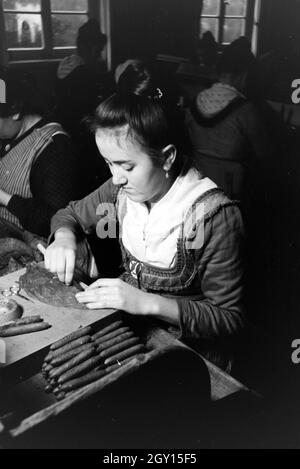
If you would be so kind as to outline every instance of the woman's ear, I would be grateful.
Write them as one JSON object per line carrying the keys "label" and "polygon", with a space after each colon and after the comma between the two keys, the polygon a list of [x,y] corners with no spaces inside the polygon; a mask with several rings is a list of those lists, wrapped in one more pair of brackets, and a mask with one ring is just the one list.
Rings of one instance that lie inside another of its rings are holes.
{"label": "woman's ear", "polygon": [[171,169],[176,159],[177,155],[177,150],[175,146],[171,144],[170,144],[162,150],[162,154],[164,155],[165,159],[163,167],[164,171],[169,172]]}

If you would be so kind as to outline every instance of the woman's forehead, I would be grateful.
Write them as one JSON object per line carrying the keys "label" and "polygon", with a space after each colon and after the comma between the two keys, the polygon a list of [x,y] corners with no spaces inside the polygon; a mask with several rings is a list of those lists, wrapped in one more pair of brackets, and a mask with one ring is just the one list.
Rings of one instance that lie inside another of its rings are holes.
{"label": "woman's forehead", "polygon": [[110,129],[99,129],[96,133],[96,141],[99,149],[101,153],[104,157],[114,158],[130,159],[141,158],[143,152],[140,145],[128,134],[128,129],[125,131],[123,127],[120,131],[116,132]]}

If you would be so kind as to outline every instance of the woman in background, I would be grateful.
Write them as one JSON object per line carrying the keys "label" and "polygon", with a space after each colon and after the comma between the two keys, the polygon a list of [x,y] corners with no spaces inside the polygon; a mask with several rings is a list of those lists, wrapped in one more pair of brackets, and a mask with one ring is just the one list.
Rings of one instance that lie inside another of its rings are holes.
{"label": "woman in background", "polygon": [[59,123],[43,117],[43,113],[37,104],[36,91],[32,82],[28,77],[16,75],[10,72],[3,75],[7,90],[6,104],[0,104],[0,238],[15,238],[26,242],[36,237],[40,239],[47,238],[50,232],[50,221],[57,210],[63,207],[76,197],[76,187],[78,183],[78,164],[70,138]]}

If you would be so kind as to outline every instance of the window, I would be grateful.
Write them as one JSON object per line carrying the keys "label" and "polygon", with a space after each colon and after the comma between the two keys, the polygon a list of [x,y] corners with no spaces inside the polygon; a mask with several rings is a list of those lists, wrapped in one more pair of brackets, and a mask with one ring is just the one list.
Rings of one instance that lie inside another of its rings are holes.
{"label": "window", "polygon": [[[9,60],[43,59],[60,58],[70,54],[70,50],[75,50],[78,29],[91,17],[99,19],[103,9],[102,1],[87,0],[2,0],[2,8],[0,8],[0,15],[2,15],[2,23],[4,24],[6,48]],[[102,20],[101,24],[103,33],[105,31],[105,27]]]}
{"label": "window", "polygon": [[[203,0],[203,6],[200,23],[200,35],[207,31],[212,33],[219,44],[225,45],[230,43],[241,36],[245,36],[252,41],[255,49],[257,42],[257,35],[259,18],[260,4],[260,0]],[[255,35],[256,41],[253,40]]]}

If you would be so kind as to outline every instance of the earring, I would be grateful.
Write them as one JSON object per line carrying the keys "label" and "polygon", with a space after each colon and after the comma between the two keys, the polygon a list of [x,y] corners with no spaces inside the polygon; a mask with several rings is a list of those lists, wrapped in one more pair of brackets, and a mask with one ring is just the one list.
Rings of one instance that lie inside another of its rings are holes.
{"label": "earring", "polygon": [[170,175],[169,177],[169,171],[166,171],[166,179],[169,179]]}

